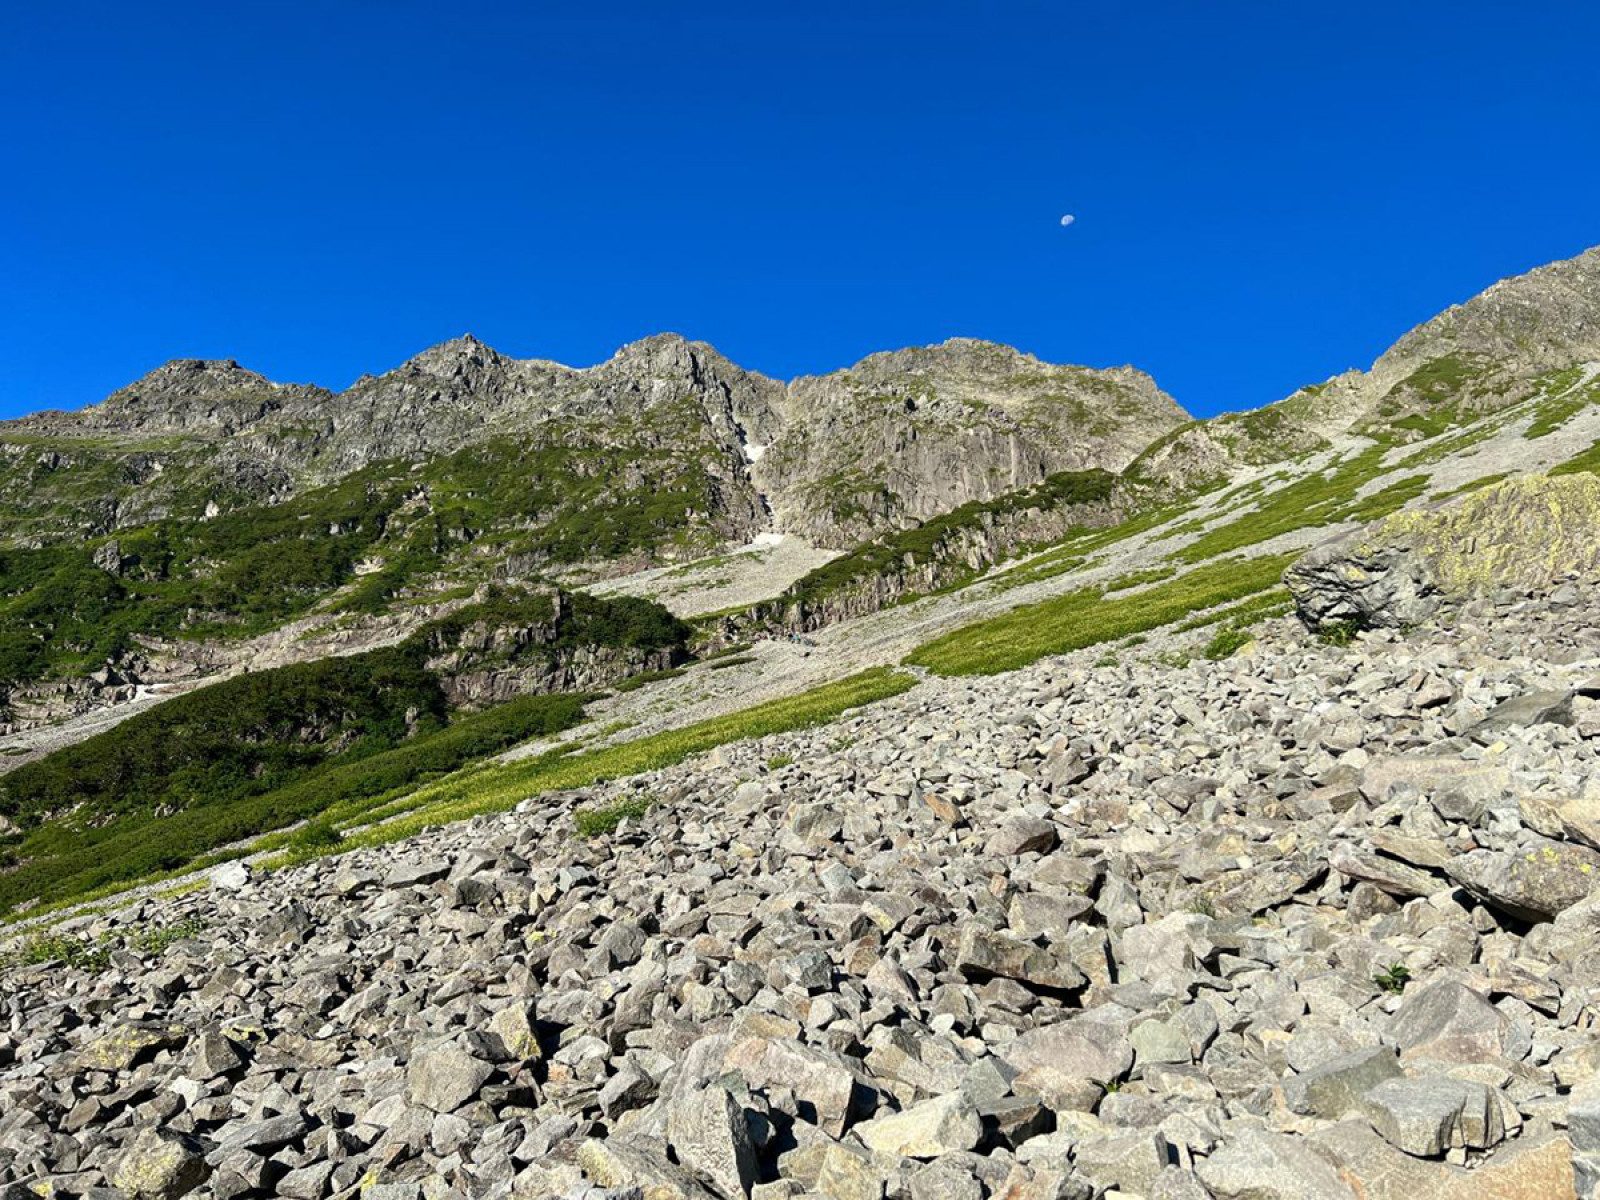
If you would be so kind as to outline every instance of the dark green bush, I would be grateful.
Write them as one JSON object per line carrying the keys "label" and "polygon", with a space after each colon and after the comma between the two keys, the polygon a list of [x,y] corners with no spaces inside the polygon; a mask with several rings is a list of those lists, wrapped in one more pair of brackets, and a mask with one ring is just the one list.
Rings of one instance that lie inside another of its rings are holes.
{"label": "dark green bush", "polygon": [[908,563],[943,561],[964,531],[979,528],[996,518],[1034,509],[1053,510],[1107,501],[1118,486],[1116,477],[1102,470],[1053,474],[1031,487],[987,501],[973,501],[931,519],[914,528],[881,536],[814,570],[792,585],[771,607],[781,610],[793,605],[814,606],[831,594],[848,588],[858,582],[898,572]]}
{"label": "dark green bush", "polygon": [[1253,639],[1248,629],[1233,627],[1218,630],[1210,640],[1202,652],[1204,657],[1214,662],[1229,658]]}
{"label": "dark green bush", "polygon": [[390,750],[349,761],[341,759],[275,790],[199,806],[179,814],[131,813],[98,828],[68,835],[48,826],[35,831],[24,845],[28,862],[0,878],[0,912],[31,899],[55,902],[192,864],[216,849],[323,814],[330,820],[392,791],[423,783],[530,738],[547,736],[571,727],[583,718],[582,696],[527,696],[470,716]]}
{"label": "dark green bush", "polygon": [[395,746],[422,726],[442,726],[446,703],[436,678],[400,652],[383,650],[322,660],[232,678],[166,701],[102,733],[0,777],[0,811],[26,831],[48,818],[71,818],[63,828],[97,830],[116,817],[220,804],[283,787],[335,757],[352,758]]}

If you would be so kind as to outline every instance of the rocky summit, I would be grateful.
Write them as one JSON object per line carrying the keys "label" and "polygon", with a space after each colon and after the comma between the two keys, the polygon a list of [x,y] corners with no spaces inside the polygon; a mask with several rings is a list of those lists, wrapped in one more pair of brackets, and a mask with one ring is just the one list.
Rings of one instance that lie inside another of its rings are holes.
{"label": "rocky summit", "polygon": [[1195,422],[1138,369],[1064,366],[971,338],[874,355],[846,370],[781,384],[675,335],[646,339],[587,369],[507,357],[466,336],[341,391],[274,383],[229,361],[178,360],[80,413],[39,413],[0,430],[0,1198],[356,1200],[1591,1200],[1600,1179],[1600,250],[1492,287],[1405,336],[1376,362],[1252,411]]}

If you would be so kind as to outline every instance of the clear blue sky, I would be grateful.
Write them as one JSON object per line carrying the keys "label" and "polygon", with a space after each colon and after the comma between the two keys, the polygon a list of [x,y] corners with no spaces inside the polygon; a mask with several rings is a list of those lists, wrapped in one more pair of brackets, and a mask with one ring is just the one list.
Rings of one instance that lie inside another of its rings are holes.
{"label": "clear blue sky", "polygon": [[9,5],[0,32],[0,414],[87,404],[172,356],[232,357],[277,379],[341,386],[466,330],[508,353],[591,364],[625,341],[665,329],[710,341],[740,363],[780,377],[835,369],[875,350],[969,335],[1007,341],[1053,361],[1140,365],[1196,414],[1254,406],[1374,356],[1408,327],[1501,277],[1600,243],[1600,12],[1584,3],[978,3],[482,4],[468,3],[78,4]]}

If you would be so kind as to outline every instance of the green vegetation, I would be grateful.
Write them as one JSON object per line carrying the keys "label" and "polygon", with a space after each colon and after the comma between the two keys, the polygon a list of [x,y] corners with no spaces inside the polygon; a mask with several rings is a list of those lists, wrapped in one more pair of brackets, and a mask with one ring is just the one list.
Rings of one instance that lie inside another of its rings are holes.
{"label": "green vegetation", "polygon": [[317,819],[308,822],[293,831],[287,844],[293,851],[322,851],[339,844],[342,839],[340,832],[326,819]]}
{"label": "green vegetation", "polygon": [[1174,632],[1186,632],[1218,624],[1226,624],[1244,628],[1264,619],[1283,615],[1294,610],[1294,603],[1285,588],[1275,587],[1253,596],[1239,604],[1199,615],[1177,625]]}
{"label": "green vegetation", "polygon": [[1437,437],[1462,424],[1472,421],[1477,414],[1462,401],[1489,371],[1491,366],[1481,355],[1467,353],[1445,355],[1425,362],[1391,389],[1379,406],[1376,415],[1363,431],[1381,438],[1408,434],[1411,440],[1423,440]]}
{"label": "green vegetation", "polygon": [[135,953],[145,956],[159,956],[179,942],[197,937],[206,929],[205,922],[196,917],[169,924],[137,929],[120,936],[108,933],[93,941],[58,932],[39,932],[25,937],[0,955],[0,970],[19,966],[58,963],[67,968],[98,972],[109,968],[112,952],[120,945]]}
{"label": "green vegetation", "polygon": [[337,757],[349,761],[400,744],[418,727],[430,730],[442,727],[446,704],[436,677],[395,649],[331,658],[228,679],[159,704],[102,733],[0,776],[0,812],[24,829],[36,829],[49,820],[56,845],[95,836],[120,818],[222,804],[285,787]]}
{"label": "green vegetation", "polygon": [[[224,520],[203,519],[204,498],[178,509],[191,514],[122,530],[116,535],[122,565],[115,574],[94,565],[96,546],[74,538],[40,546],[0,548],[0,683],[89,670],[130,650],[136,636],[207,638],[247,636],[267,630],[329,601],[350,612],[378,612],[465,554],[519,555],[535,566],[679,551],[717,540],[706,515],[717,508],[704,462],[716,450],[701,425],[664,411],[650,416],[662,429],[636,429],[620,421],[615,446],[559,445],[562,429],[553,426],[545,435],[554,445],[531,439],[495,439],[421,465],[382,462],[276,505],[246,504],[231,509]],[[357,565],[370,562],[378,568],[358,577]]]}
{"label": "green vegetation", "polygon": [[1176,567],[1168,565],[1135,572],[1130,572],[1114,578],[1102,585],[1102,590],[1108,594],[1145,586],[1172,578],[1176,573]]}
{"label": "green vegetation", "polygon": [[1393,995],[1401,995],[1411,978],[1408,967],[1402,963],[1396,962],[1382,969],[1374,975],[1373,980],[1382,991]]}
{"label": "green vegetation", "polygon": [[1368,521],[1386,515],[1425,492],[1429,477],[1420,475],[1404,478],[1361,500],[1356,499],[1356,492],[1383,473],[1384,446],[1377,445],[1334,464],[1327,471],[1309,474],[1267,494],[1257,507],[1212,530],[1172,555],[1177,562],[1196,563],[1245,548],[1295,530],[1350,520]]}
{"label": "green vegetation", "polygon": [[[427,664],[435,655],[468,653],[474,670],[508,659],[549,658],[581,648],[602,647],[681,653],[690,628],[648,600],[504,591],[423,627],[398,647],[309,662],[229,679],[162,703],[105,732],[0,777],[0,812],[18,826],[26,838],[13,849],[0,840],[0,853],[12,861],[57,855],[117,839],[131,822],[198,809],[233,813],[244,800],[282,792],[334,763],[355,763],[441,731],[447,720],[445,692]],[[502,633],[536,629],[540,637],[512,636],[504,649],[458,651],[469,631],[480,626]],[[533,724],[545,732],[550,706],[537,706]],[[576,700],[556,706],[575,720]]]}
{"label": "green vegetation", "polygon": [[575,831],[581,837],[589,838],[614,833],[624,819],[637,820],[645,816],[652,804],[645,797],[629,797],[600,808],[580,808],[573,813],[572,818]]}
{"label": "green vegetation", "polygon": [[[683,654],[693,632],[690,626],[653,601],[628,596],[596,597],[583,592],[554,594],[548,591],[501,590],[490,593],[483,602],[463,607],[417,630],[402,646],[402,650],[425,657],[448,652],[461,644],[467,631],[477,626],[496,631],[539,628],[543,636],[532,642],[519,640],[498,657],[523,662],[535,656],[551,659],[579,648],[592,647],[668,652],[675,656]],[[474,664],[489,665],[499,660],[478,654]]]}
{"label": "green vegetation", "polygon": [[1201,652],[1204,658],[1213,661],[1226,660],[1255,639],[1247,629],[1236,626],[1228,626],[1217,631]]}
{"label": "green vegetation", "polygon": [[[230,771],[210,776],[184,756],[160,793],[186,805],[182,812],[124,807],[96,826],[77,829],[78,819],[26,828],[2,844],[13,868],[0,876],[0,912],[36,899],[48,906],[110,894],[137,881],[210,865],[246,852],[220,849],[318,815],[328,823],[352,819],[420,785],[533,737],[547,736],[574,726],[582,717],[581,697],[532,695],[412,736],[389,750],[376,750],[376,742],[335,754],[327,742],[322,763],[292,772],[279,771],[277,787],[244,786],[249,772]],[[64,764],[54,762],[65,750],[29,766],[50,768],[44,782],[54,789],[78,767],[84,780],[116,779],[108,765],[138,759],[142,739],[127,736],[95,748],[93,744],[130,728],[137,717],[71,750],[95,749]],[[218,715],[210,737],[224,739],[226,705],[213,705],[205,694],[225,685],[215,685],[150,710],[149,717],[185,699]],[[27,767],[2,778],[10,796],[20,793],[15,782]],[[248,761],[253,748],[243,743],[231,762]],[[203,796],[184,789],[197,780],[212,789]],[[304,852],[290,837],[277,844]],[[148,797],[156,786],[152,780],[139,793]]]}
{"label": "green vegetation", "polygon": [[772,757],[767,761],[767,767],[769,771],[775,772],[793,764],[795,760],[793,755],[787,754],[780,754]]}
{"label": "green vegetation", "polygon": [[832,595],[881,578],[900,575],[909,568],[933,564],[941,568],[940,586],[948,586],[973,578],[981,570],[967,563],[963,535],[992,527],[1010,517],[1032,511],[1059,511],[1110,501],[1117,487],[1116,477],[1103,470],[1057,473],[1030,487],[987,501],[972,501],[909,530],[887,534],[817,568],[789,587],[770,607],[781,611],[797,605],[812,612]]}
{"label": "green vegetation", "polygon": [[642,673],[632,676],[613,686],[613,691],[619,693],[631,692],[652,683],[679,677],[686,673],[687,668],[680,667]]}
{"label": "green vegetation", "polygon": [[1600,474],[1600,440],[1597,440],[1590,448],[1552,468],[1548,473],[1553,476],[1578,473],[1589,473]]}
{"label": "green vegetation", "polygon": [[383,844],[409,837],[427,827],[511,808],[533,795],[590,786],[600,782],[665,768],[721,745],[824,724],[851,709],[903,693],[916,685],[914,676],[879,667],[790,697],[764,703],[735,713],[616,745],[575,753],[561,749],[521,761],[494,766],[468,776],[453,776],[423,787],[387,805],[363,812],[360,823],[368,827],[345,826],[344,845],[350,848]]}
{"label": "green vegetation", "polygon": [[136,933],[126,940],[131,948],[144,955],[159,955],[178,942],[197,938],[206,929],[206,922],[198,918],[192,918],[177,922],[159,926]]}
{"label": "green vegetation", "polygon": [[989,577],[987,582],[998,590],[1006,590],[1066,574],[1082,567],[1093,553],[1158,527],[1188,511],[1191,505],[1183,503],[1170,506],[1148,509],[1113,526],[1068,537],[1047,551]]}
{"label": "green vegetation", "polygon": [[1426,362],[1393,389],[1410,391],[1431,401],[1436,401],[1457,395],[1465,386],[1483,374],[1486,369],[1479,356],[1472,354],[1449,354]]}
{"label": "green vegetation", "polygon": [[1524,439],[1535,440],[1555,432],[1581,411],[1600,400],[1600,381],[1590,380],[1586,386],[1579,386],[1585,373],[1582,367],[1574,366],[1553,376],[1544,382],[1542,394],[1534,409],[1534,417],[1523,433]]}
{"label": "green vegetation", "polygon": [[1323,625],[1318,631],[1318,638],[1323,644],[1335,647],[1349,646],[1366,627],[1362,622],[1353,619]]}
{"label": "green vegetation", "polygon": [[1172,623],[1196,611],[1232,602],[1275,586],[1294,555],[1286,554],[1244,561],[1230,560],[1209,565],[1141,591],[1130,591],[1109,599],[1103,589],[1090,587],[1017,609],[954,631],[916,648],[905,661],[945,675],[992,674],[1017,669],[1045,656],[1064,653],[1141,633]]}
{"label": "green vegetation", "polygon": [[[1160,482],[1164,473],[1153,468],[1155,460],[1182,442],[1195,440],[1202,449],[1208,441],[1222,448],[1232,463],[1251,465],[1276,463],[1326,446],[1326,441],[1301,422],[1310,401],[1328,385],[1317,385],[1300,391],[1280,403],[1245,412],[1224,414],[1205,420],[1197,420],[1173,429],[1146,448],[1125,471],[1127,478],[1147,482]],[[1198,481],[1203,487],[1220,485],[1225,477],[1217,476]],[[1180,469],[1188,464],[1181,454],[1175,459]]]}
{"label": "green vegetation", "polygon": [[1437,493],[1431,498],[1432,502],[1439,503],[1489,487],[1510,477],[1510,472],[1503,472],[1470,480],[1452,489]]}
{"label": "green vegetation", "polygon": [[27,937],[17,946],[0,955],[0,970],[25,965],[40,965],[57,962],[68,968],[97,972],[109,967],[112,946],[105,940],[93,942],[62,933],[42,933]]}

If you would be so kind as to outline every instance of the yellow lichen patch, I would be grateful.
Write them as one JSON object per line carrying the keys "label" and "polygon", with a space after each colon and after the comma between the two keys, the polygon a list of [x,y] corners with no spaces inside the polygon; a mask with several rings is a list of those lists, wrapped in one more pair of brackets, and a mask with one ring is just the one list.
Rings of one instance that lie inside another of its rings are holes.
{"label": "yellow lichen patch", "polygon": [[1550,476],[1532,475],[1512,478],[1464,496],[1443,508],[1402,511],[1383,520],[1361,540],[1367,549],[1397,544],[1412,547],[1427,560],[1440,586],[1450,593],[1463,594],[1498,586],[1544,587],[1572,571],[1600,571],[1600,539],[1593,535],[1600,522],[1600,477],[1586,475]]}
{"label": "yellow lichen patch", "polygon": [[159,1027],[127,1026],[102,1035],[84,1050],[81,1063],[87,1068],[105,1070],[126,1070],[146,1051],[168,1048],[181,1044],[186,1032],[179,1026]]}

